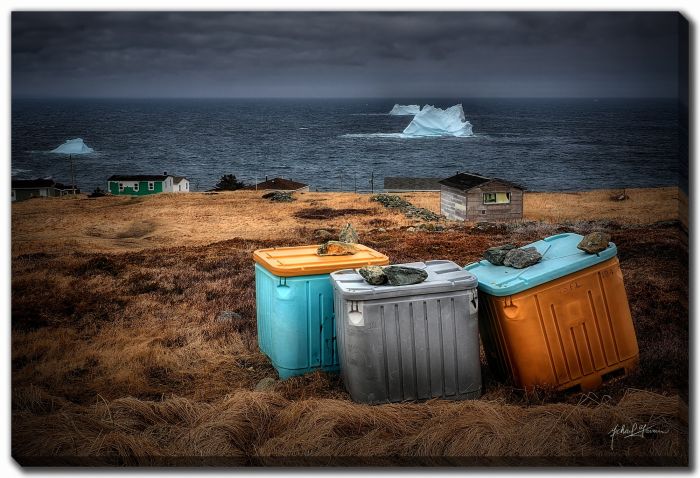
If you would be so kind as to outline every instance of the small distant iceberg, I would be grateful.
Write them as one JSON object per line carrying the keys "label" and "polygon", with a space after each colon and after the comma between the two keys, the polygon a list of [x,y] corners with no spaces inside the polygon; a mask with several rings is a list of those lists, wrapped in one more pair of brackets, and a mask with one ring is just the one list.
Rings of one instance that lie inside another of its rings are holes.
{"label": "small distant iceberg", "polygon": [[395,104],[392,109],[388,114],[390,115],[403,116],[411,116],[415,115],[419,113],[421,109],[419,105],[403,105]]}
{"label": "small distant iceberg", "polygon": [[93,148],[88,147],[80,137],[75,139],[71,139],[66,141],[55,149],[51,151],[51,153],[64,154],[86,154],[94,152]]}
{"label": "small distant iceberg", "polygon": [[471,123],[466,120],[463,109],[461,104],[457,104],[444,110],[440,108],[429,105],[425,105],[415,116],[409,125],[403,130],[403,135],[407,137],[434,137],[449,136],[460,137],[473,136],[472,127]]}

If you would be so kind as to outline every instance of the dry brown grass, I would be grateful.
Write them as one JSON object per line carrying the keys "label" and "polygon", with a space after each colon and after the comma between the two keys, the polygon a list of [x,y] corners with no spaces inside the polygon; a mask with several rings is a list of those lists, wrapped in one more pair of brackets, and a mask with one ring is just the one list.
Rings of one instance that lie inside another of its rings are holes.
{"label": "dry brown grass", "polygon": [[524,195],[524,216],[528,220],[555,222],[585,220],[611,220],[623,223],[634,224],[642,224],[679,219],[679,199],[678,188],[674,187],[664,188],[644,188],[624,190],[629,199],[618,201],[610,198],[623,194],[623,189],[611,190],[600,190],[568,193],[528,192]]}
{"label": "dry brown grass", "polygon": [[[61,455],[65,464],[116,464],[139,465],[214,463],[233,465],[295,463],[398,464],[415,463],[423,457],[423,464],[469,464],[489,462],[502,463],[501,457],[515,455],[514,461],[532,465],[535,461],[589,465],[593,463],[669,464],[659,457],[681,456],[685,434],[687,408],[678,399],[631,389],[618,403],[592,396],[582,397],[578,404],[556,404],[522,407],[491,400],[451,402],[437,400],[419,404],[358,405],[346,400],[328,399],[287,400],[276,393],[240,390],[210,403],[177,397],[154,401],[144,401],[129,397],[108,401],[98,397],[91,407],[80,407],[59,397],[52,397],[35,388],[15,389],[13,397],[14,433],[14,452],[31,463],[50,462],[49,455]],[[664,433],[654,438],[612,441],[607,432],[620,423],[647,423]]]}
{"label": "dry brown grass", "polygon": [[[447,233],[409,232],[404,229],[413,222],[362,197],[311,193],[290,204],[273,204],[253,198],[257,211],[236,193],[212,196],[192,195],[131,199],[31,201],[13,206],[12,317],[13,455],[25,463],[205,464],[281,464],[281,457],[300,457],[289,464],[347,463],[400,464],[418,463],[415,457],[433,457],[419,463],[504,464],[495,458],[504,454],[522,458],[520,463],[533,464],[534,457],[556,463],[687,463],[688,319],[687,284],[688,267],[687,242],[677,224],[639,226],[585,221],[568,224],[528,223],[484,229],[456,224]],[[528,394],[495,380],[484,364],[484,398],[471,402],[430,401],[426,403],[365,406],[351,402],[338,376],[316,373],[280,382],[269,392],[253,391],[259,380],[276,375],[268,360],[257,350],[252,253],[256,248],[311,243],[317,227],[338,230],[347,221],[354,223],[366,244],[387,254],[393,262],[447,258],[462,264],[478,259],[485,248],[510,240],[520,244],[566,230],[584,233],[601,226],[610,230],[617,245],[640,345],[640,370],[632,376],[608,384],[595,395],[563,395],[541,390]],[[619,424],[646,423],[669,433],[643,439],[619,440],[611,452],[608,430]],[[312,208],[373,209],[376,215],[346,215],[322,221],[291,217],[294,212]],[[182,228],[196,227],[191,237],[166,237],[173,220]],[[238,313],[228,320],[217,320],[223,310]],[[85,235],[84,230],[102,231],[103,236]],[[23,234],[24,242],[15,243],[15,230]],[[70,226],[80,224],[81,229],[71,236]],[[447,461],[434,461],[438,455],[452,457]],[[199,463],[194,456],[210,457]],[[280,220],[270,226],[269,216]]]}
{"label": "dry brown grass", "polygon": [[[369,194],[339,193],[303,193],[295,195],[298,200],[291,203],[273,203],[261,197],[263,193],[254,191],[234,191],[209,195],[204,193],[164,194],[147,197],[106,197],[91,199],[82,196],[76,200],[67,198],[38,199],[12,204],[12,255],[60,249],[105,252],[127,251],[168,246],[201,245],[233,238],[264,240],[277,240],[310,228],[339,229],[350,218],[358,229],[407,227],[416,223],[397,211],[385,208],[370,199]],[[628,201],[611,201],[609,196],[620,191],[605,190],[576,193],[525,193],[524,219],[556,223],[585,220],[612,220],[628,224],[639,224],[679,219],[678,188],[627,189]],[[401,195],[417,206],[439,212],[439,193],[409,193]],[[340,211],[356,209],[364,212],[357,214],[329,213],[335,217],[325,217],[321,226],[316,218],[305,218],[305,212],[322,210]]]}

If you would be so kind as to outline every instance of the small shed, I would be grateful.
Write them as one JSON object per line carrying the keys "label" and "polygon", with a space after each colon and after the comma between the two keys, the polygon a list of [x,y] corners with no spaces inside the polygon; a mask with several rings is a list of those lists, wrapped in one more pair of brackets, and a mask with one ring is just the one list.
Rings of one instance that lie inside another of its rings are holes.
{"label": "small shed", "polygon": [[441,190],[440,178],[405,177],[384,177],[384,192],[437,192]]}
{"label": "small shed", "polygon": [[288,179],[280,178],[267,179],[267,176],[265,181],[250,187],[246,189],[257,190],[277,191],[292,192],[309,192],[309,185]]}
{"label": "small shed", "polygon": [[452,220],[473,221],[514,221],[521,220],[523,216],[523,199],[524,187],[515,183],[498,178],[492,178],[470,173],[459,173],[453,176],[440,181],[441,187],[440,201],[441,213],[447,218]]}

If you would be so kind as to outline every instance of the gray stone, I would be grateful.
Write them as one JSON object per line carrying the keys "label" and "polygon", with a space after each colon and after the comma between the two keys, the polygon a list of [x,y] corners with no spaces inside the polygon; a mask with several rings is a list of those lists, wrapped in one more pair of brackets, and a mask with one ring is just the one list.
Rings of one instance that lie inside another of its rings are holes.
{"label": "gray stone", "polygon": [[351,255],[355,253],[356,249],[353,244],[336,241],[328,241],[318,247],[317,254],[321,256],[332,256]]}
{"label": "gray stone", "polygon": [[504,258],[503,265],[521,269],[538,263],[542,257],[540,253],[533,247],[526,247],[528,248],[513,249],[509,251]]}
{"label": "gray stone", "polygon": [[506,244],[499,246],[490,248],[486,251],[484,255],[484,259],[495,265],[502,265],[507,253],[511,250],[516,248],[513,244]]}
{"label": "gray stone", "polygon": [[387,230],[385,228],[381,227],[376,230],[379,232],[386,232]]}
{"label": "gray stone", "polygon": [[358,270],[359,274],[365,279],[365,281],[372,285],[381,285],[385,284],[388,280],[383,268],[379,266],[365,266]]}
{"label": "gray stone", "polygon": [[269,377],[265,377],[259,381],[255,387],[256,392],[257,391],[264,391],[273,390],[275,387],[277,382],[278,381],[273,378]]}
{"label": "gray stone", "polygon": [[226,321],[241,320],[242,316],[238,313],[231,311],[222,311],[217,317],[217,321],[221,321],[225,322]]}
{"label": "gray stone", "polygon": [[396,286],[410,285],[420,283],[427,279],[428,275],[425,270],[403,266],[384,266],[384,272],[387,278],[389,285]]}
{"label": "gray stone", "polygon": [[600,232],[596,231],[589,234],[584,237],[577,246],[577,248],[586,252],[589,254],[596,254],[606,249],[611,239],[610,235],[604,232]]}
{"label": "gray stone", "polygon": [[409,232],[416,232],[416,228],[414,227],[408,227],[407,230]]}
{"label": "gray stone", "polygon": [[339,241],[347,243],[359,243],[359,238],[357,233],[351,224],[347,223],[342,229],[339,236]]}
{"label": "gray stone", "polygon": [[318,239],[324,242],[334,237],[332,233],[327,230],[323,229],[319,229],[314,232],[314,238]]}

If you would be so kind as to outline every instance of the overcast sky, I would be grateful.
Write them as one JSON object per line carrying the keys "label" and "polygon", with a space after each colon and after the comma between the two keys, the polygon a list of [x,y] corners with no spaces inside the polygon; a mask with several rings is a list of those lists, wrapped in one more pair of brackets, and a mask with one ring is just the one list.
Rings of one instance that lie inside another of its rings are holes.
{"label": "overcast sky", "polygon": [[678,13],[499,13],[467,12],[415,13],[246,13],[138,12],[71,13],[13,12],[12,17],[12,96],[111,97],[575,97],[676,97],[678,86]]}

